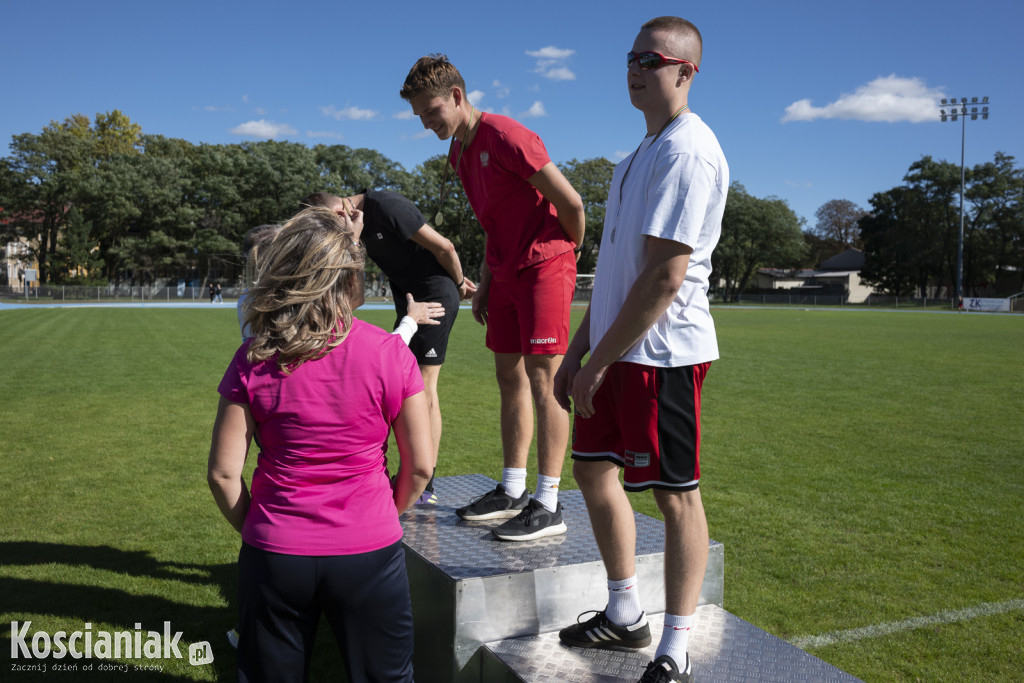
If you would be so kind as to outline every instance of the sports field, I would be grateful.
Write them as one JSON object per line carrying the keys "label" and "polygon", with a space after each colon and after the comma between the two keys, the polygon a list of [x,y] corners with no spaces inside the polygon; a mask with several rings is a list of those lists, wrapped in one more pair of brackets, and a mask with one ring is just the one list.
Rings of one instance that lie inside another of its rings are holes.
{"label": "sports field", "polygon": [[[743,309],[715,307],[722,356],[704,384],[702,486],[712,537],[726,546],[725,608],[866,681],[1013,681],[1024,672],[1024,317],[908,312]],[[129,673],[97,671],[103,660],[48,660],[78,666],[73,673],[11,672],[7,662],[0,678],[15,680],[234,680],[234,655],[223,634],[234,622],[235,561],[240,540],[218,513],[206,485],[206,461],[219,379],[239,341],[234,309],[226,306],[200,309],[103,309],[0,310],[0,341],[4,362],[0,417],[0,479],[3,483],[0,535],[0,652],[11,653],[11,621],[32,621],[30,632],[161,631],[166,620],[181,633],[182,660],[121,659]],[[439,385],[445,422],[439,476],[477,472],[500,477],[497,392],[481,329],[464,310],[459,318]],[[333,645],[322,631],[314,665],[314,680],[337,665]],[[203,666],[188,665],[187,644],[209,640],[216,661]],[[383,327],[393,320],[387,312],[365,311],[360,316]],[[658,516],[649,494],[633,499],[639,510]],[[161,674],[133,670],[155,662],[165,667]],[[562,487],[574,488],[567,459]]]}

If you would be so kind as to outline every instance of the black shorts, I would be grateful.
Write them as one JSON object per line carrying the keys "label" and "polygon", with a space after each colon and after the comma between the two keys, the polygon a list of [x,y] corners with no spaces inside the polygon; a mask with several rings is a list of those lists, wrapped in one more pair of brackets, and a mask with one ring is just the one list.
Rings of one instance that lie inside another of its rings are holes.
{"label": "black shorts", "polygon": [[449,336],[458,312],[460,300],[457,288],[451,278],[444,276],[430,276],[419,282],[407,291],[392,280],[391,286],[396,312],[395,328],[406,314],[407,305],[406,294],[411,293],[417,302],[440,302],[445,308],[445,315],[439,319],[440,325],[420,325],[409,346],[419,365],[442,365],[445,359]]}

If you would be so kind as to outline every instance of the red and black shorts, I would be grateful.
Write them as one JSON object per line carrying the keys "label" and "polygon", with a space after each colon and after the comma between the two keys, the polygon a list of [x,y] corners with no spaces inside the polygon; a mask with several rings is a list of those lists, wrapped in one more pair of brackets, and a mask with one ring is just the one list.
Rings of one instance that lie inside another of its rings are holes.
{"label": "red and black shorts", "polygon": [[578,461],[610,461],[624,468],[624,488],[628,491],[643,491],[651,488],[681,491],[697,489],[700,477],[699,462],[701,389],[710,363],[670,368],[655,367],[626,362],[617,362],[610,367],[594,398],[594,416],[586,418],[576,415],[574,420],[572,458]]}

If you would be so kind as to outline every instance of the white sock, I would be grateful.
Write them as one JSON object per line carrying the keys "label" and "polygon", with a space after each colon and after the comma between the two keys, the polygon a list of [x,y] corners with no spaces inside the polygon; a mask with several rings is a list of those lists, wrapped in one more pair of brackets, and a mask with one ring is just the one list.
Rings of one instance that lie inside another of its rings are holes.
{"label": "white sock", "polygon": [[537,479],[537,489],[534,498],[550,512],[555,512],[557,508],[560,477],[550,477],[542,474],[538,474]]}
{"label": "white sock", "polygon": [[525,468],[504,468],[503,471],[502,483],[508,495],[514,498],[519,498],[525,490],[527,471]]}
{"label": "white sock", "polygon": [[680,616],[664,613],[664,627],[661,640],[656,651],[655,658],[662,655],[669,655],[681,670],[685,666],[688,641],[696,615]]}
{"label": "white sock", "polygon": [[640,603],[636,575],[623,580],[608,580],[609,597],[606,609],[606,615],[610,621],[620,626],[630,626],[636,623],[644,614]]}

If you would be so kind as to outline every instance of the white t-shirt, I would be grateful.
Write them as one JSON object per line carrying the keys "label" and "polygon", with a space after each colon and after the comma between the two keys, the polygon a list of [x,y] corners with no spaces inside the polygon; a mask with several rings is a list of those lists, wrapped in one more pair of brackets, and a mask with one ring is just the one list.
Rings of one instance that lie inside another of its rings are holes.
{"label": "white t-shirt", "polygon": [[658,367],[678,367],[713,361],[719,357],[715,330],[707,299],[712,252],[719,239],[729,183],[729,169],[714,132],[693,112],[678,117],[657,137],[646,137],[635,154],[616,165],[610,188],[590,310],[590,348],[595,348],[619,313],[644,264],[645,235],[681,242],[693,249],[683,284],[668,308],[638,343],[629,349],[620,360]]}

